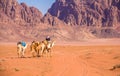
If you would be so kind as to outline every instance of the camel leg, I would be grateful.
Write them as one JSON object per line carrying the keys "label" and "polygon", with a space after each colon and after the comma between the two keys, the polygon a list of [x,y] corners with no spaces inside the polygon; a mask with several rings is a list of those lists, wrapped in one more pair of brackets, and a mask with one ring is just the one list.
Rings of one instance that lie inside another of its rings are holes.
{"label": "camel leg", "polygon": [[35,50],[37,57],[40,57],[39,52],[39,48],[36,48]]}
{"label": "camel leg", "polygon": [[35,57],[35,51],[33,51],[31,52],[33,57]]}
{"label": "camel leg", "polygon": [[37,56],[40,57],[39,52],[39,50],[37,50]]}
{"label": "camel leg", "polygon": [[40,55],[43,56],[44,51],[44,47],[41,47],[40,51]]}
{"label": "camel leg", "polygon": [[50,58],[51,57],[52,57],[51,53],[51,49],[49,49]]}
{"label": "camel leg", "polygon": [[23,57],[23,48],[21,48],[21,53],[20,51],[21,57],[22,59]]}
{"label": "camel leg", "polygon": [[19,47],[17,47],[17,54],[19,58]]}
{"label": "camel leg", "polygon": [[22,48],[22,56],[24,59],[25,49],[25,48]]}
{"label": "camel leg", "polygon": [[51,49],[47,49],[48,54],[46,55],[49,56],[51,57]]}
{"label": "camel leg", "polygon": [[35,55],[36,53],[36,49],[35,48],[31,48],[31,53],[33,57],[37,56]]}
{"label": "camel leg", "polygon": [[46,49],[46,53],[47,57],[49,56],[48,53],[49,53],[49,49]]}
{"label": "camel leg", "polygon": [[43,49],[41,49],[40,51],[40,55],[42,58],[43,54]]}
{"label": "camel leg", "polygon": [[20,57],[21,49],[22,48],[18,47],[17,48],[18,59]]}

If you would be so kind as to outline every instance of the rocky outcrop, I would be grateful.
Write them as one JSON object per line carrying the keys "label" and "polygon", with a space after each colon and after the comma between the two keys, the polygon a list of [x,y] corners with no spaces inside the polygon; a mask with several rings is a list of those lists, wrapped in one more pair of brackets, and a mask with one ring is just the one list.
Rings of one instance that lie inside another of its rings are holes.
{"label": "rocky outcrop", "polygon": [[51,15],[50,13],[46,13],[42,19],[41,20],[43,23],[48,25],[57,26],[61,25],[62,26],[66,25],[66,23],[60,20],[56,17]]}
{"label": "rocky outcrop", "polygon": [[40,23],[41,22],[42,14],[37,8],[33,7],[29,7],[24,3],[19,4],[16,0],[0,0],[0,18],[2,22],[9,22],[7,23],[11,22],[16,23],[22,25],[31,24],[32,26],[35,22],[36,25],[36,23]]}
{"label": "rocky outcrop", "polygon": [[42,24],[41,20],[43,16],[41,12],[36,8],[34,7],[30,7],[28,6],[24,3],[19,4],[17,1],[18,0],[0,0],[0,41],[11,41],[26,40],[31,40],[35,39],[37,40],[38,38],[42,38],[40,33],[43,32],[39,30],[41,29],[41,30],[46,28],[43,23],[42,25],[41,22]]}
{"label": "rocky outcrop", "polygon": [[80,25],[93,26],[104,27],[102,26],[106,27],[117,26],[120,22],[120,0],[56,0],[56,1],[49,10],[48,12],[53,16],[57,17],[58,18],[66,23],[70,25]]}
{"label": "rocky outcrop", "polygon": [[30,40],[43,40],[48,35],[52,37],[54,39],[60,41],[74,41],[83,39],[98,38],[109,38],[120,37],[120,0],[56,0],[56,1],[44,16],[42,14],[37,8],[28,6],[24,3],[19,4],[17,1],[18,0],[0,0],[0,41],[4,40],[7,41]]}
{"label": "rocky outcrop", "polygon": [[37,8],[33,7],[28,7],[25,3],[21,3],[22,8],[21,9],[21,17],[25,22],[30,23],[40,23],[41,22],[42,14]]}

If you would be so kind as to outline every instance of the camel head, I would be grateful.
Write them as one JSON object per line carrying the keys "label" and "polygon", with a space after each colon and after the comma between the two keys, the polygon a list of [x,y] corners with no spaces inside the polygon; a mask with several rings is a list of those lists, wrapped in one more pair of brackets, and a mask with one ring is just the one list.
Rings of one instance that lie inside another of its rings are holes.
{"label": "camel head", "polygon": [[51,46],[52,48],[55,44],[55,41],[52,41]]}

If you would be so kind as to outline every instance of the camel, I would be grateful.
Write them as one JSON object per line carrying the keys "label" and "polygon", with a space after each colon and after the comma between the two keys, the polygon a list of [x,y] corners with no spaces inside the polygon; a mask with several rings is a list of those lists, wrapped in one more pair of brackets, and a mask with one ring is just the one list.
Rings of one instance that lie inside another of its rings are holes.
{"label": "camel", "polygon": [[22,45],[22,42],[18,42],[17,45],[17,51],[18,57],[19,57],[23,58],[27,47],[27,46],[26,42],[25,45]]}
{"label": "camel", "polygon": [[45,45],[42,45],[43,43],[37,41],[33,41],[30,46],[31,52],[34,58],[36,53],[39,58],[40,55],[39,54],[42,49],[42,47],[45,48],[43,46]]}
{"label": "camel", "polygon": [[[30,47],[32,52],[33,57],[35,57],[35,52],[39,58],[39,56],[44,56],[43,55],[44,52],[49,53],[50,53],[50,57],[51,55],[51,49],[54,45],[54,41],[47,42],[46,40],[45,40],[41,42],[35,41],[33,41]],[[39,54],[40,52],[40,55]]]}
{"label": "camel", "polygon": [[46,40],[43,42],[46,47],[44,49],[42,53],[44,53],[46,51],[47,54],[50,54],[50,58],[51,56],[51,50],[55,43],[54,41],[47,41],[46,43]]}

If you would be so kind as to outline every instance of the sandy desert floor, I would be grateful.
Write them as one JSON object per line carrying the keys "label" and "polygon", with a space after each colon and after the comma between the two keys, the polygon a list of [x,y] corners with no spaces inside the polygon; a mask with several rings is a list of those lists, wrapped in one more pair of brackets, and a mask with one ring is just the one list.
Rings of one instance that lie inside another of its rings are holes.
{"label": "sandy desert floor", "polygon": [[[56,44],[52,49],[52,57],[49,57],[44,54],[44,57],[35,57],[33,58],[30,52],[29,46],[27,49],[25,55],[27,57],[23,58],[18,58],[17,56],[16,47],[16,43],[0,43],[0,76],[120,76],[120,67],[113,69],[113,66],[120,65],[120,43],[119,38],[118,40],[114,40],[110,41],[109,40],[105,41],[106,40],[96,41],[90,41],[94,43],[87,42],[77,43],[70,44],[72,43],[65,44],[59,43],[61,44]],[[95,43],[97,44],[94,44]]]}

